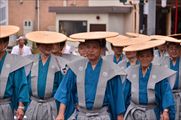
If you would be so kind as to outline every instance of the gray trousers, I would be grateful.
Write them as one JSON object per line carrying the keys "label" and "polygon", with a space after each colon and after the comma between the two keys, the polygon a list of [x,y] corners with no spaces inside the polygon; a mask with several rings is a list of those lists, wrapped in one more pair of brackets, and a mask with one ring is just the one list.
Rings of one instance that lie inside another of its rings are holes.
{"label": "gray trousers", "polygon": [[80,108],[79,109],[74,111],[74,112],[70,117],[68,120],[110,120],[111,118],[110,119],[110,114],[108,112],[108,108],[106,107],[101,108],[103,109],[97,110],[90,110],[92,111]]}
{"label": "gray trousers", "polygon": [[176,113],[175,120],[180,120],[181,118],[181,91],[174,91],[173,95],[174,97],[175,103]]}
{"label": "gray trousers", "polygon": [[154,111],[154,106],[148,106],[150,107],[144,106],[146,107],[142,106],[138,106],[133,103],[131,103],[127,109],[126,113],[124,117],[124,120],[157,120],[156,115]]}
{"label": "gray trousers", "polygon": [[12,109],[10,105],[11,101],[10,99],[0,99],[0,120],[14,120],[14,118],[13,115],[14,117]]}
{"label": "gray trousers", "polygon": [[54,120],[56,118],[57,114],[57,107],[54,99],[53,98],[48,100],[41,100],[36,98],[32,98],[31,96],[31,100],[32,100],[25,114],[27,118],[24,120]]}

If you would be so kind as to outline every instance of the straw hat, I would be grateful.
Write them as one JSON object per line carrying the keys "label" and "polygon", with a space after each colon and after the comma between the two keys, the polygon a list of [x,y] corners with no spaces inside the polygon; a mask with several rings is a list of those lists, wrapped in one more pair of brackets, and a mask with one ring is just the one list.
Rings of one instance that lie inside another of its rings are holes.
{"label": "straw hat", "polygon": [[46,44],[50,44],[64,42],[67,38],[64,34],[55,32],[45,31],[33,31],[35,32],[31,32],[27,34],[26,33],[26,38],[31,41],[38,43]]}
{"label": "straw hat", "polygon": [[135,38],[136,37],[149,37],[147,35],[136,33],[128,32],[125,34],[129,37]]}
{"label": "straw hat", "polygon": [[81,39],[73,39],[69,37],[67,37],[67,41],[74,42],[85,42],[85,40]]}
{"label": "straw hat", "polygon": [[111,43],[112,43],[113,46],[121,47],[125,47],[131,45],[140,43],[151,40],[151,38],[147,37],[141,37],[133,38],[129,38],[125,36],[120,35],[115,37],[109,38],[106,39],[106,40]]}
{"label": "straw hat", "polygon": [[162,40],[166,40],[164,41],[169,42],[180,43],[181,41],[175,38],[167,36],[159,35],[152,35],[150,36],[152,40],[159,40],[157,39]]}
{"label": "straw hat", "polygon": [[181,33],[177,33],[179,34],[174,34],[168,36],[178,39],[181,39]]}
{"label": "straw hat", "polygon": [[106,38],[106,41],[112,43],[118,41],[124,40],[130,38],[128,37],[123,35],[119,35],[117,36],[109,38]]}
{"label": "straw hat", "polygon": [[105,38],[114,37],[120,34],[116,33],[117,32],[104,32],[98,31],[100,32],[88,32],[78,33],[70,35],[70,38],[74,39],[87,40],[104,39]]}
{"label": "straw hat", "polygon": [[0,38],[4,38],[14,34],[18,32],[20,29],[19,27],[11,25],[3,25],[1,26],[0,27]]}
{"label": "straw hat", "polygon": [[129,46],[124,48],[123,51],[129,52],[130,51],[140,51],[152,48],[159,46],[165,43],[165,40],[156,40],[152,41],[148,41],[136,44],[132,45]]}

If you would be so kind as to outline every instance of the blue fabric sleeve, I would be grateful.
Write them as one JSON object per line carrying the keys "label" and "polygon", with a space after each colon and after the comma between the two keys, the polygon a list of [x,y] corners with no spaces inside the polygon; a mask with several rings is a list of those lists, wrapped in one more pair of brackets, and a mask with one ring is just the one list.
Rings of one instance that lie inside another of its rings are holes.
{"label": "blue fabric sleeve", "polygon": [[175,118],[175,108],[174,104],[175,105],[173,96],[171,88],[169,83],[167,79],[165,79],[156,84],[155,88],[155,92],[156,98],[157,103],[161,103],[159,107],[162,112],[165,109],[169,109],[169,114],[170,120],[174,120]]}
{"label": "blue fabric sleeve", "polygon": [[131,98],[131,83],[127,78],[123,84],[123,92],[125,104],[126,110],[128,106],[129,106]]}
{"label": "blue fabric sleeve", "polygon": [[68,96],[66,95],[71,94],[73,93],[71,93],[75,86],[74,84],[75,84],[76,77],[74,73],[73,74],[72,70],[69,69],[67,72],[67,73],[64,77],[57,90],[54,96],[55,99],[61,103],[65,104],[66,105],[68,104],[66,103],[70,100],[68,100]]}

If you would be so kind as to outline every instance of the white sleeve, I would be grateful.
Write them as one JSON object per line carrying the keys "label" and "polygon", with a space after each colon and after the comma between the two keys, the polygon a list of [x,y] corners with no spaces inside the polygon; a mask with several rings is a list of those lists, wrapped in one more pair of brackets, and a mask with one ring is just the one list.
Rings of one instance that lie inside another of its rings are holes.
{"label": "white sleeve", "polygon": [[31,55],[32,54],[31,49],[32,48],[28,47],[28,55]]}
{"label": "white sleeve", "polygon": [[18,54],[16,52],[15,45],[12,49],[11,54]]}

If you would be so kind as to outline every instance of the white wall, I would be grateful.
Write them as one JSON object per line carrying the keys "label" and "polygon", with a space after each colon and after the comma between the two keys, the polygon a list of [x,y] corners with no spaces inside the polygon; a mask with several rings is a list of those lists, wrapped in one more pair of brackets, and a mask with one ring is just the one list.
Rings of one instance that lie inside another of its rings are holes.
{"label": "white wall", "polygon": [[110,14],[109,17],[109,27],[108,31],[112,31],[117,32],[121,34],[123,33],[125,28],[124,27],[124,22],[125,24],[124,18],[124,14]]}
{"label": "white wall", "polygon": [[118,0],[89,0],[89,4],[87,5],[92,6],[123,6],[123,4]]}
{"label": "white wall", "polygon": [[[136,32],[136,28],[140,26],[137,26],[137,22],[136,24],[135,22],[136,19],[133,12],[129,13],[131,14],[125,14],[124,19],[125,23],[124,21],[124,33],[127,32]],[[135,23],[136,25],[135,27]]]}

